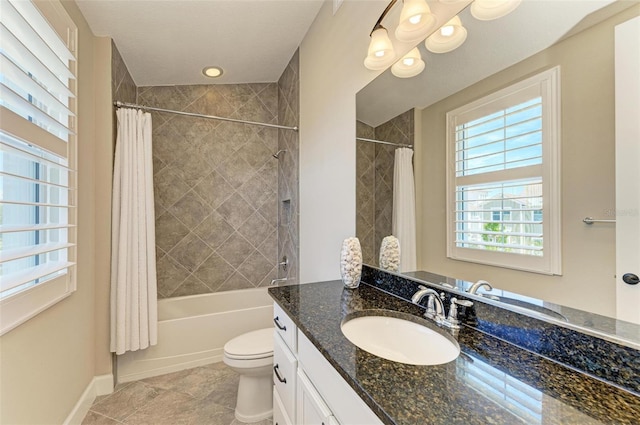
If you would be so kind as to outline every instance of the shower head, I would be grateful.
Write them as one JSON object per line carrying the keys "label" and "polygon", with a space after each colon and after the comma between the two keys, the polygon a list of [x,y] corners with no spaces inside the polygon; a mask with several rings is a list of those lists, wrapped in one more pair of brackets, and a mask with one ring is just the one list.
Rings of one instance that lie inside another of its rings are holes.
{"label": "shower head", "polygon": [[281,153],[285,153],[287,151],[283,149],[284,150],[280,150],[276,153],[271,155],[275,158],[278,159],[279,159]]}

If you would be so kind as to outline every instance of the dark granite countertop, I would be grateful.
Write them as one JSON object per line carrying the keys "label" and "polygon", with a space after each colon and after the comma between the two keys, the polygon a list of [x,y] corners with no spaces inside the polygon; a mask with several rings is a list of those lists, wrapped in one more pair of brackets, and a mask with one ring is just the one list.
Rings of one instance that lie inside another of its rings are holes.
{"label": "dark granite countertop", "polygon": [[421,317],[425,309],[363,283],[355,290],[344,289],[341,280],[270,288],[269,293],[346,381],[385,424],[405,425],[450,424],[544,424],[548,425],[593,424],[640,424],[640,397],[469,327],[463,326],[457,337],[462,353],[455,361],[435,366],[413,366],[385,360],[359,349],[345,338],[340,329],[341,322],[345,316],[368,310],[378,310],[375,314],[390,315],[400,312],[412,315],[412,320],[434,327],[431,322]]}

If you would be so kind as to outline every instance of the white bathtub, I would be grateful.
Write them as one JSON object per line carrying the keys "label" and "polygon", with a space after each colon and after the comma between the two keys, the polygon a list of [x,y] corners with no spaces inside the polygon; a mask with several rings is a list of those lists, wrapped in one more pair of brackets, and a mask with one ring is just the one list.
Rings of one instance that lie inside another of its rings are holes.
{"label": "white bathtub", "polygon": [[127,382],[177,371],[214,362],[222,361],[224,344],[234,337],[246,332],[273,326],[273,303],[265,287],[217,293],[163,299],[158,302],[158,344],[150,348],[117,356],[117,374],[118,382]]}

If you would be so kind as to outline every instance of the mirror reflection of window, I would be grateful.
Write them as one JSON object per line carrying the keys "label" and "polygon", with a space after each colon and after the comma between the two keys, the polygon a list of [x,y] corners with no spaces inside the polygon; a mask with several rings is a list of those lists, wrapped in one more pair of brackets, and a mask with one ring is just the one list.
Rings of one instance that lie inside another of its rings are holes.
{"label": "mirror reflection of window", "polygon": [[459,378],[487,399],[499,405],[521,419],[528,424],[542,424],[542,393],[538,390],[511,376],[473,357],[473,362],[465,362],[457,369]]}
{"label": "mirror reflection of window", "polygon": [[[555,84],[560,70],[556,67],[453,110],[447,113],[447,146],[449,161],[448,180],[448,256],[454,259],[545,273],[560,273],[553,265],[559,263],[559,239],[550,231],[559,221],[558,209],[554,205],[560,185],[553,171],[559,162],[555,155],[559,134],[554,121],[559,113],[559,90]],[[533,218],[537,210],[538,221]]]}

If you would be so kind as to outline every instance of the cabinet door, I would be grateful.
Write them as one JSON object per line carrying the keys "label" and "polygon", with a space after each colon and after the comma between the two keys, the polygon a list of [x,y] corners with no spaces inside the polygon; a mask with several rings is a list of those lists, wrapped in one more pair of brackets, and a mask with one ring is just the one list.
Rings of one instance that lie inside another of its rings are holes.
{"label": "cabinet door", "polygon": [[273,396],[273,425],[293,425],[285,409],[278,393],[274,385]]}
{"label": "cabinet door", "polygon": [[298,368],[297,395],[297,407],[296,412],[297,416],[296,425],[330,425],[329,419],[332,418],[331,412],[315,388],[302,370]]}
{"label": "cabinet door", "polygon": [[340,425],[336,418],[334,416],[330,416],[328,419],[328,424],[326,425]]}

